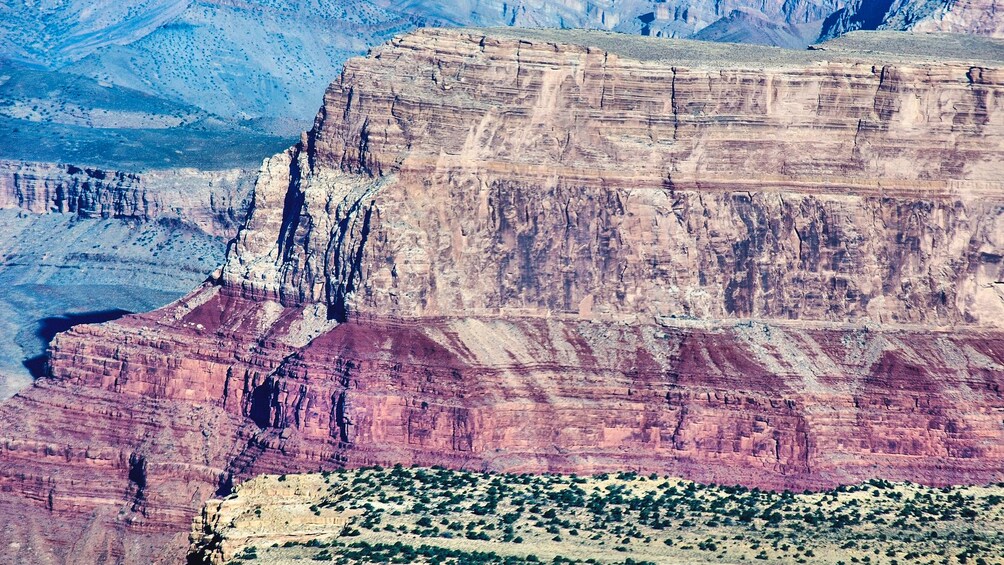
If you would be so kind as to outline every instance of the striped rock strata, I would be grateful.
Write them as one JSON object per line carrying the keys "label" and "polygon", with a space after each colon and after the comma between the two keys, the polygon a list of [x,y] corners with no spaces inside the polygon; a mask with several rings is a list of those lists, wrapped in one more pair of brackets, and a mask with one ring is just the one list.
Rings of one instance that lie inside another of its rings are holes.
{"label": "striped rock strata", "polygon": [[625,468],[772,488],[816,488],[878,476],[937,484],[999,480],[1004,476],[1004,345],[1001,318],[1004,91],[1001,45],[990,40],[893,36],[845,38],[816,51],[788,52],[573,33],[422,30],[351,62],[327,93],[313,130],[295,147],[264,163],[251,208],[218,278],[170,307],[99,326],[80,326],[56,339],[49,377],[0,407],[0,507],[18,519],[1,548],[21,561],[178,559],[192,515],[206,497],[254,474],[398,462],[500,470],[590,472]]}
{"label": "striped rock strata", "polygon": [[185,222],[210,235],[232,237],[246,211],[254,175],[240,169],[205,171],[190,169],[155,170],[143,173],[133,173],[51,163],[0,160],[0,208],[16,208],[35,213],[66,213],[88,218],[120,218],[146,221],[169,220]]}

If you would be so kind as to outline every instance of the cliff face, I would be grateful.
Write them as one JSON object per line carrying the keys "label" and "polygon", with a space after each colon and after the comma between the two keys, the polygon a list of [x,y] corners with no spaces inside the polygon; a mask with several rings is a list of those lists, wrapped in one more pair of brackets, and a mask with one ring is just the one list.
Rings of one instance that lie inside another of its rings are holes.
{"label": "cliff face", "polygon": [[845,6],[829,15],[822,24],[821,39],[829,39],[856,30],[907,30],[917,32],[943,32],[973,34],[1000,38],[1004,36],[1004,6],[996,0],[880,0],[876,1],[850,0]]}
{"label": "cliff face", "polygon": [[243,170],[203,171],[179,169],[137,174],[47,163],[0,160],[0,285],[4,290],[0,295],[0,399],[7,399],[41,373],[46,349],[55,332],[81,320],[105,319],[119,311],[147,311],[174,301],[199,284],[223,262],[227,240],[234,236],[249,204],[254,174]]}
{"label": "cliff face", "polygon": [[[55,555],[140,559],[181,531],[207,494],[258,473],[399,462],[517,471],[587,472],[627,468],[677,474],[700,480],[802,490],[877,477],[938,484],[998,480],[1004,475],[1000,271],[1003,66],[993,42],[967,52],[947,37],[856,52],[848,40],[824,51],[795,52],[617,39],[595,34],[423,30],[351,62],[329,90],[312,132],[261,168],[252,206],[218,279],[164,310],[97,326],[80,326],[56,338],[49,377],[0,407],[0,479],[10,516],[25,516],[11,537],[37,539]],[[85,527],[108,531],[100,548],[66,545]],[[45,511],[61,525],[40,533],[36,527]]]}
{"label": "cliff face", "polygon": [[599,29],[663,37],[688,37],[736,10],[755,12],[777,24],[802,24],[821,21],[844,4],[843,0],[728,0],[716,2],[705,0],[632,0],[625,2],[613,2],[606,0],[591,2],[548,2],[537,0],[510,2],[495,0],[481,0],[470,4],[470,15],[444,10],[442,6],[426,6],[429,15],[438,16],[447,21],[456,22],[466,19],[469,24],[488,25],[505,25],[532,28],[576,28]]}
{"label": "cliff face", "polygon": [[[1004,99],[999,71],[966,65],[869,64],[834,59],[762,71],[711,64],[718,50],[709,46],[708,59],[659,64],[659,44],[642,44],[647,62],[600,50],[423,32],[377,51],[372,60],[354,60],[330,90],[305,150],[270,164],[281,173],[274,197],[259,190],[257,203],[224,280],[289,304],[321,300],[339,317],[354,309],[376,315],[409,316],[514,312],[644,318],[668,314],[705,318],[743,317],[998,326],[1003,312],[997,281],[1001,279],[1000,168],[1004,147],[994,121]],[[363,180],[333,172],[362,173]]]}
{"label": "cliff face", "polygon": [[[920,32],[936,32],[973,33],[1000,38],[1004,36],[1004,5],[997,0],[957,0],[950,3],[945,3],[945,6],[928,17],[911,23],[909,29]],[[894,14],[891,24],[900,21],[899,14]]]}
{"label": "cliff face", "polygon": [[172,169],[141,174],[79,167],[72,165],[0,160],[0,208],[17,208],[36,213],[67,213],[86,218],[129,218],[146,221],[164,219],[183,221],[211,235],[231,237],[246,211],[253,183],[253,177],[243,170],[201,171],[190,169]]}

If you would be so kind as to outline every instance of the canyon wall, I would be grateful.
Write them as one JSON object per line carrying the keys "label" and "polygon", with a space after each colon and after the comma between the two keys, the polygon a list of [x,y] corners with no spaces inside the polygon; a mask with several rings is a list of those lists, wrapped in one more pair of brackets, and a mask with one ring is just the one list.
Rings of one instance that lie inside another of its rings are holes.
{"label": "canyon wall", "polygon": [[254,175],[244,170],[203,171],[192,169],[171,169],[134,173],[63,164],[0,160],[0,208],[16,208],[35,213],[69,213],[85,218],[127,218],[147,221],[163,219],[184,221],[210,235],[232,237],[247,208],[254,181]]}
{"label": "canyon wall", "polygon": [[853,37],[822,50],[799,52],[619,38],[592,33],[422,30],[351,62],[327,93],[313,129],[296,146],[264,163],[250,210],[215,279],[163,310],[62,333],[53,344],[49,377],[0,406],[0,506],[17,520],[0,547],[15,560],[58,560],[92,562],[179,559],[193,513],[205,498],[255,474],[401,462],[508,471],[592,472],[628,469],[779,489],[819,488],[876,477],[940,484],[1004,479],[1004,354],[1000,316],[1004,58],[992,40],[964,50],[950,37],[880,38],[879,47],[855,50]]}
{"label": "canyon wall", "polygon": [[247,210],[255,174],[241,169],[210,171],[186,169],[155,170],[138,174],[61,164],[0,160],[0,285],[4,290],[0,295],[0,399],[6,399],[27,386],[42,372],[47,346],[58,328],[64,329],[76,321],[107,318],[115,312],[147,311],[174,301],[205,280],[224,260],[227,241],[234,236]]}
{"label": "canyon wall", "polygon": [[[1004,97],[999,70],[966,64],[886,64],[850,60],[773,62],[768,72],[729,64],[718,47],[694,43],[697,53],[665,65],[657,59],[678,54],[655,42],[636,45],[638,61],[610,51],[429,33],[412,35],[374,53],[374,59],[352,61],[331,89],[304,150],[269,165],[280,170],[275,196],[259,189],[254,212],[225,271],[225,282],[288,304],[324,301],[338,318],[354,309],[368,314],[398,316],[517,313],[644,319],[668,315],[717,319],[738,317],[998,326],[1002,319],[1000,248],[1002,243],[1000,164],[1004,158],[999,118]],[[362,180],[332,172],[362,173]]]}
{"label": "canyon wall", "polygon": [[850,0],[844,6],[828,15],[822,25],[821,40],[830,39],[855,30],[907,30],[915,32],[943,32],[963,34],[974,34],[999,38],[1004,37],[1004,6],[997,0]]}
{"label": "canyon wall", "polygon": [[[955,0],[929,17],[912,24],[909,29],[919,32],[934,32],[973,33],[1000,38],[1004,36],[1004,5],[997,0]],[[898,14],[891,19],[895,25]]]}

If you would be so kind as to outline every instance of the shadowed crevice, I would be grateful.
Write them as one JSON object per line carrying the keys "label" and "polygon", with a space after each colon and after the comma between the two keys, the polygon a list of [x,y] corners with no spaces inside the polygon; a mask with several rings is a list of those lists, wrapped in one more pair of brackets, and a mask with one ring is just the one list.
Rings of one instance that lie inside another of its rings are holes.
{"label": "shadowed crevice", "polygon": [[43,378],[47,373],[46,366],[49,359],[48,348],[56,335],[66,331],[77,325],[101,323],[118,319],[133,312],[121,309],[109,309],[105,310],[77,313],[72,313],[39,319],[35,335],[45,343],[45,352],[41,354],[25,359],[22,363],[34,379]]}

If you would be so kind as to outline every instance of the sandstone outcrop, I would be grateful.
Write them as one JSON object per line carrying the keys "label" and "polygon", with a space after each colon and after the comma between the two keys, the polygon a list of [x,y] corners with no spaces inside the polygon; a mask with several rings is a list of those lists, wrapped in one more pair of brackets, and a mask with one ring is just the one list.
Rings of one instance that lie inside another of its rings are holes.
{"label": "sandstone outcrop", "polygon": [[314,512],[332,493],[343,494],[349,490],[346,485],[330,485],[327,477],[314,474],[293,474],[295,475],[262,476],[236,486],[233,493],[225,498],[209,500],[193,524],[191,536],[194,545],[202,549],[203,555],[193,555],[192,561],[199,557],[205,563],[227,563],[242,548],[255,545],[290,544],[305,544],[313,540],[334,538],[352,520],[364,513],[360,510],[337,511],[332,509]]}
{"label": "sandstone outcrop", "polygon": [[[854,37],[816,51],[799,52],[619,38],[587,33],[422,30],[353,60],[328,91],[313,130],[295,147],[263,164],[250,210],[216,279],[166,309],[60,335],[52,348],[51,376],[0,407],[0,482],[9,516],[27,516],[9,536],[41,540],[55,556],[104,554],[108,560],[177,557],[191,516],[207,496],[255,474],[395,462],[516,471],[591,472],[626,468],[773,488],[816,488],[875,477],[939,484],[1004,479],[1004,359],[1001,297],[1004,58],[993,40],[886,36],[856,51]],[[97,548],[87,535],[69,545],[86,527],[109,532]],[[40,534],[34,526],[46,511],[61,526]]]}
{"label": "sandstone outcrop", "polygon": [[861,63],[836,50],[817,57],[763,49],[760,62],[728,63],[727,48],[697,43],[686,46],[640,41],[620,48],[612,39],[604,50],[426,32],[409,36],[363,60],[352,60],[327,94],[313,134],[294,153],[274,159],[268,170],[280,170],[277,192],[259,190],[254,211],[224,272],[224,283],[289,304],[324,301],[337,319],[353,308],[368,314],[399,316],[514,313],[630,318],[672,315],[719,319],[737,317],[997,326],[1004,312],[997,281],[1001,279],[1000,170],[1004,147],[993,122],[1004,96],[996,69],[970,64],[896,64],[894,59]]}

